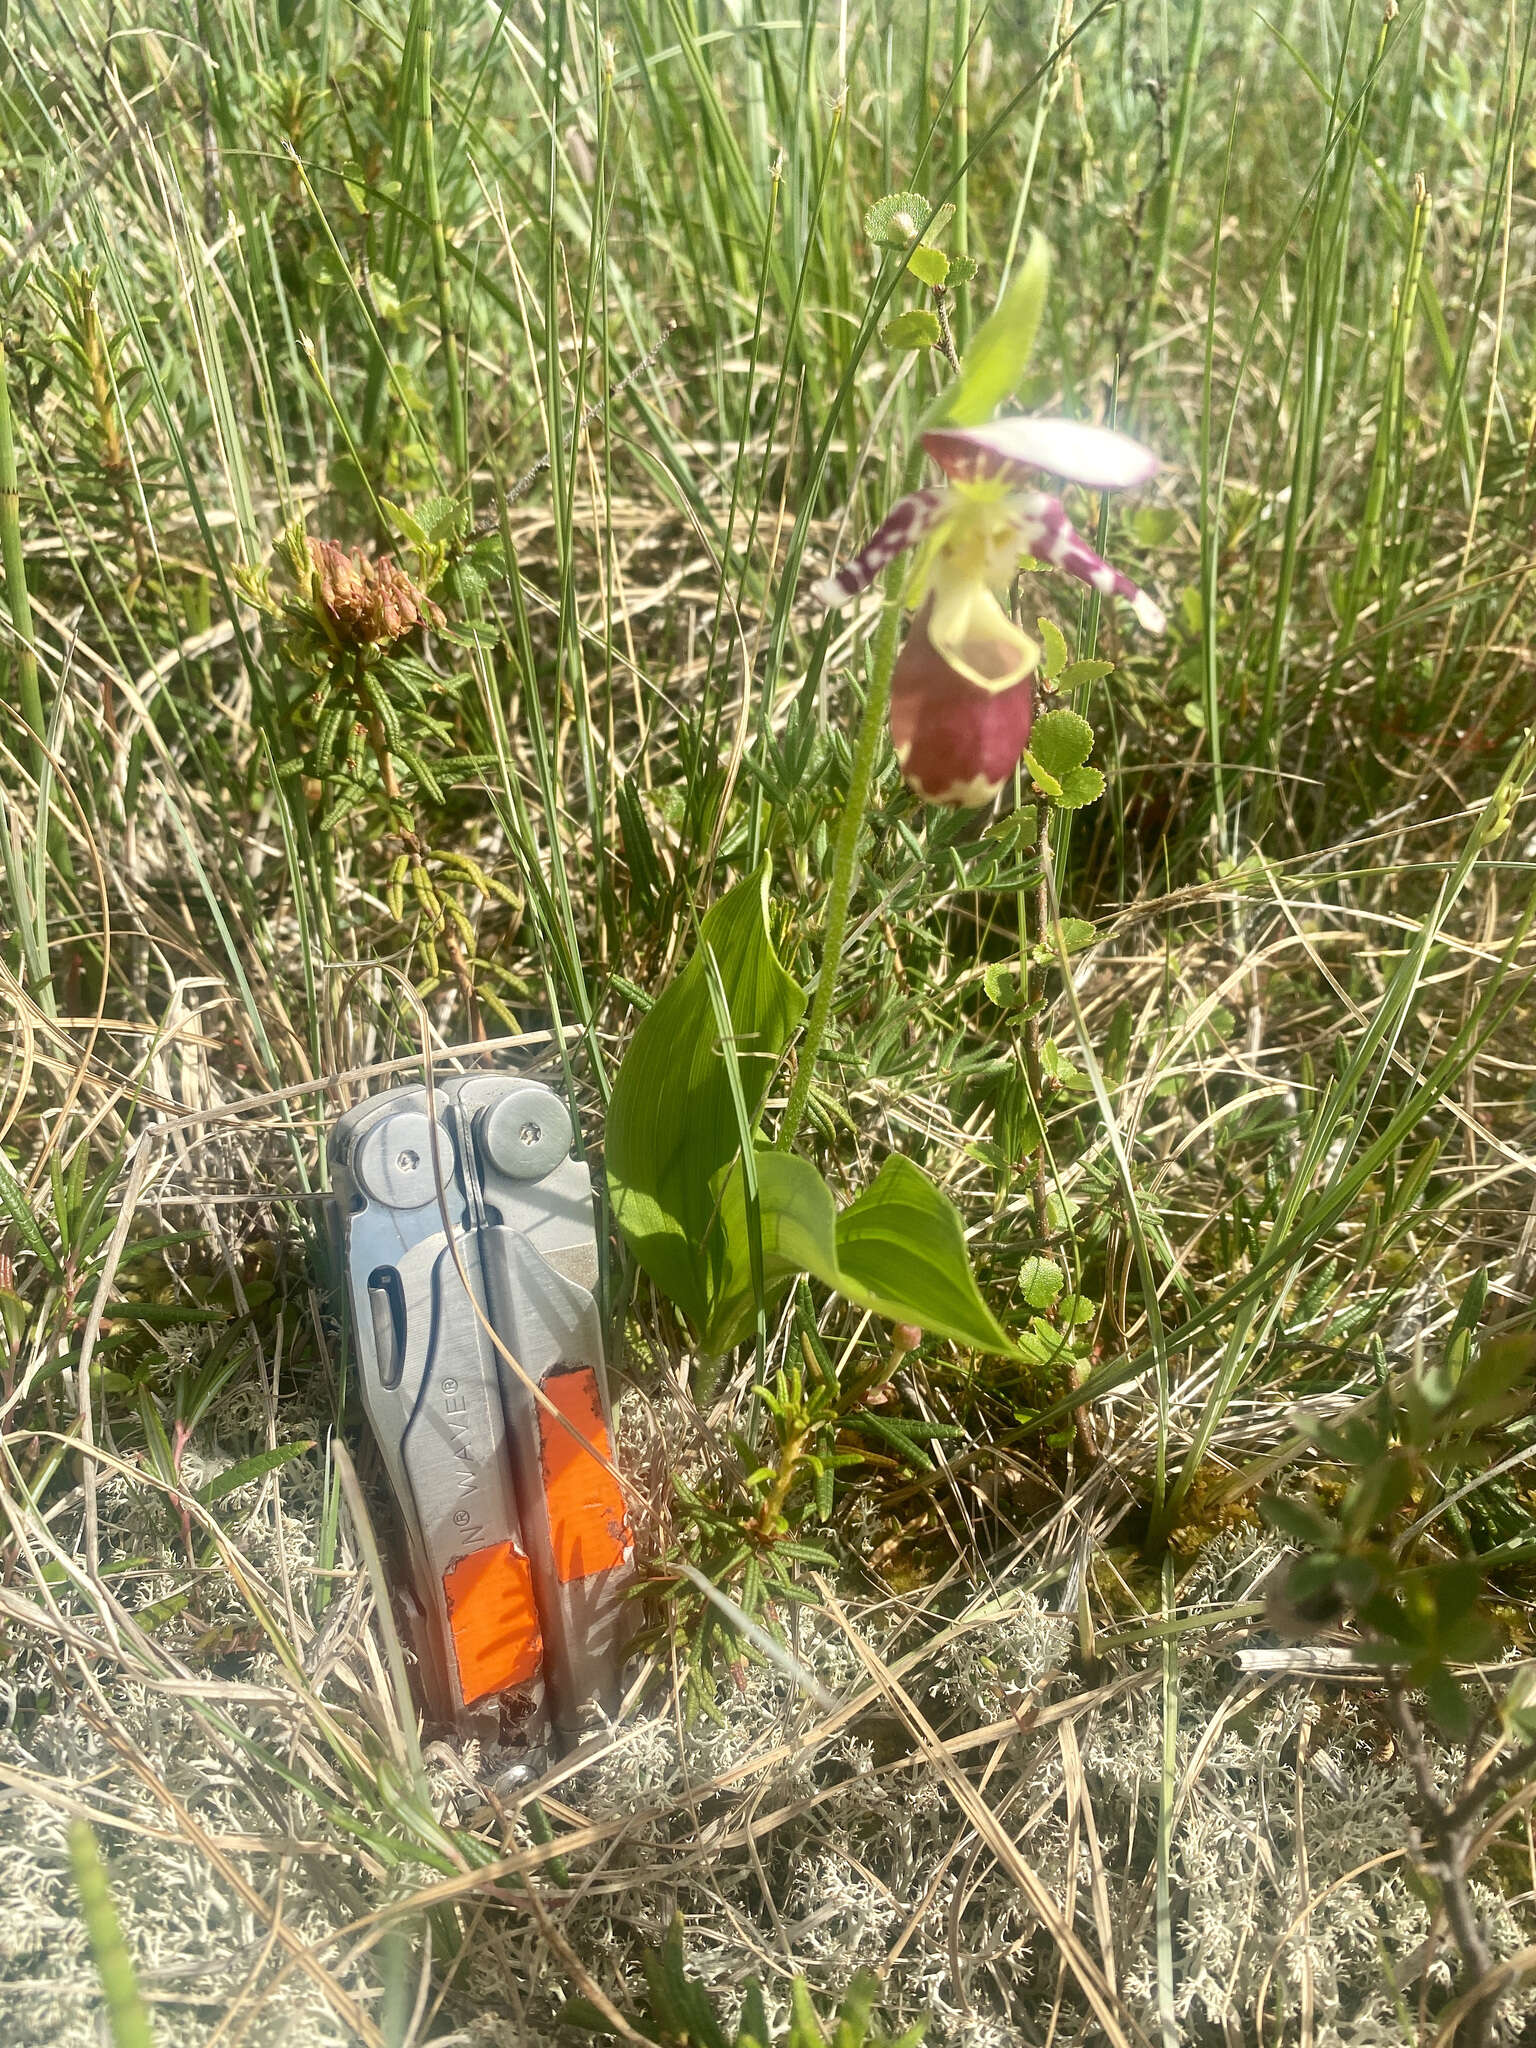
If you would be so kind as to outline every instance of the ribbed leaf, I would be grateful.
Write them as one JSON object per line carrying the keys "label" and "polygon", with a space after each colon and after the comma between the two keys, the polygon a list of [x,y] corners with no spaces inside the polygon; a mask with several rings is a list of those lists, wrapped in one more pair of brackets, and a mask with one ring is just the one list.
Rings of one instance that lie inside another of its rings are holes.
{"label": "ribbed leaf", "polygon": [[711,1327],[725,1250],[715,1212],[715,1190],[739,1153],[738,1122],[703,950],[712,953],[730,1023],[737,1068],[750,1119],[756,1121],[779,1057],[805,1006],[805,994],[778,963],[766,922],[767,861],[735,887],[704,917],[697,951],[636,1028],[615,1084],[608,1115],[605,1166],[617,1221],[637,1261],[700,1332]]}
{"label": "ribbed leaf", "polygon": [[[857,1305],[893,1322],[908,1322],[973,1349],[1011,1357],[1017,1352],[981,1299],[972,1274],[959,1215],[947,1198],[908,1159],[890,1157],[870,1187],[839,1215],[830,1189],[810,1162],[761,1148],[756,1157],[764,1278],[771,1295],[780,1292],[793,1274],[807,1272]],[[748,1335],[754,1319],[741,1173],[733,1166],[722,1187],[720,1221],[727,1252],[715,1315],[707,1336],[708,1348],[721,1351]]]}

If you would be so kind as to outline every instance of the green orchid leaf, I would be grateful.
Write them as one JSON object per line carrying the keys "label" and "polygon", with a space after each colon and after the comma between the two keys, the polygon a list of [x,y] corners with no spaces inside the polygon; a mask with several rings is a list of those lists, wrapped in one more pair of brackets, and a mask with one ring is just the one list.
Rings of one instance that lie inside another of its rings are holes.
{"label": "green orchid leaf", "polygon": [[949,258],[941,251],[926,244],[921,244],[912,251],[907,264],[907,269],[924,284],[935,289],[945,286],[950,266]]}
{"label": "green orchid leaf", "polygon": [[1050,270],[1048,244],[1037,234],[1032,236],[1028,251],[990,316],[972,337],[959,377],[943,392],[925,423],[974,426],[990,419],[1018,385],[1028,365],[1045,303]]}
{"label": "green orchid leaf", "polygon": [[899,314],[881,328],[881,340],[889,348],[917,349],[937,346],[940,338],[940,326],[935,314],[926,308],[914,308]]}
{"label": "green orchid leaf", "polygon": [[973,1349],[1001,1356],[1016,1356],[1014,1347],[983,1302],[972,1273],[960,1216],[951,1201],[910,1162],[897,1154],[887,1159],[872,1185],[837,1218],[837,1247],[842,1291],[855,1302],[895,1321],[905,1321]]}
{"label": "green orchid leaf", "polygon": [[[791,1279],[807,1271],[836,1289],[838,1277],[836,1202],[825,1182],[810,1161],[761,1146],[754,1152],[766,1307],[777,1303]],[[718,1212],[722,1258],[710,1315],[700,1337],[706,1351],[719,1355],[750,1335],[755,1323],[755,1300],[752,1282],[744,1179],[738,1159],[721,1176]]]}
{"label": "green orchid leaf", "polygon": [[[897,1155],[888,1159],[869,1188],[839,1215],[830,1189],[809,1161],[762,1147],[755,1156],[765,1293],[775,1301],[796,1274],[807,1272],[844,1298],[892,1322],[908,1322],[974,1350],[1014,1357],[1017,1351],[985,1306],[972,1274],[960,1217],[951,1202],[912,1163]],[[703,1333],[704,1348],[719,1354],[751,1333],[755,1320],[742,1172],[738,1161],[723,1175],[718,1215],[724,1252],[714,1312]]]}
{"label": "green orchid leaf", "polygon": [[705,916],[694,955],[639,1023],[621,1064],[609,1108],[604,1162],[616,1220],[637,1262],[698,1330],[711,1324],[724,1248],[716,1208],[716,1189],[740,1151],[738,1121],[703,949],[711,951],[731,1025],[737,1072],[749,1119],[755,1127],[775,1067],[805,1008],[805,995],[776,959],[765,915],[770,867],[765,859],[756,872],[732,888]]}
{"label": "green orchid leaf", "polygon": [[1092,750],[1094,735],[1092,726],[1076,712],[1058,708],[1036,720],[1031,732],[1029,749],[1031,760],[1059,782],[1064,775],[1085,761]]}

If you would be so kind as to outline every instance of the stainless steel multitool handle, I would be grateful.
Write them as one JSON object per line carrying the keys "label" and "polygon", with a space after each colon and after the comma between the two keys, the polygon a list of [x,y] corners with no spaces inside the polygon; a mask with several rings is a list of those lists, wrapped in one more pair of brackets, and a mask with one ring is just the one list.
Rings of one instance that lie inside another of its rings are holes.
{"label": "stainless steel multitool handle", "polygon": [[596,1293],[597,1252],[589,1172],[571,1153],[573,1126],[564,1102],[544,1085],[507,1075],[475,1074],[377,1096],[339,1118],[333,1137],[334,1175],[362,1397],[400,1506],[419,1613],[418,1643],[431,1714],[535,1747],[552,1731],[562,1745],[576,1738],[596,1707],[615,1706],[633,1543],[615,1470]]}

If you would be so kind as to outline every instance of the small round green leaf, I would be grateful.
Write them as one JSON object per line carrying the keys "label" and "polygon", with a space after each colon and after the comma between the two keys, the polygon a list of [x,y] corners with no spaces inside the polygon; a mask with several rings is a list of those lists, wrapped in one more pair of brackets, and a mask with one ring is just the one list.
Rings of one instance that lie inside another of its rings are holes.
{"label": "small round green leaf", "polygon": [[1075,1092],[1087,1092],[1091,1087],[1089,1080],[1061,1050],[1053,1039],[1046,1039],[1041,1046],[1041,1070],[1059,1086]]}
{"label": "small round green leaf", "polygon": [[1052,1260],[1032,1255],[1022,1262],[1019,1273],[1020,1285],[1024,1298],[1031,1308],[1038,1310],[1049,1310],[1061,1294],[1064,1284],[1064,1276],[1059,1268]]}
{"label": "small round green leaf", "polygon": [[951,260],[949,279],[950,286],[957,286],[971,282],[977,275],[980,267],[977,260],[968,256],[957,256]]}
{"label": "small round green leaf", "polygon": [[1061,796],[1061,784],[1045,767],[1036,760],[1029,749],[1025,749],[1022,759],[1030,773],[1036,788],[1040,793],[1053,800]]}
{"label": "small round green leaf", "polygon": [[1105,780],[1101,772],[1092,766],[1084,765],[1070,770],[1060,778],[1060,793],[1056,799],[1059,806],[1066,809],[1083,808],[1097,801],[1105,790]]}
{"label": "small round green leaf", "polygon": [[1077,918],[1063,918],[1060,923],[1060,935],[1063,948],[1069,954],[1081,951],[1092,945],[1097,937],[1096,927],[1088,921]]}
{"label": "small round green leaf", "polygon": [[1053,683],[1066,667],[1068,662],[1068,650],[1065,637],[1057,626],[1042,615],[1037,621],[1045,653],[1044,672],[1046,680]]}
{"label": "small round green leaf", "polygon": [[880,246],[902,248],[927,227],[933,211],[922,194],[906,191],[898,191],[884,196],[867,210],[864,222],[864,231],[867,239]]}
{"label": "small round green leaf", "polygon": [[981,837],[996,848],[999,858],[1033,848],[1038,840],[1038,816],[1036,806],[1024,805],[996,820],[987,827]]}
{"label": "small round green leaf", "polygon": [[1067,692],[1101,679],[1113,672],[1114,663],[1098,658],[1086,658],[1072,663],[1055,680],[1055,687],[1062,692]]}
{"label": "small round green leaf", "polygon": [[1015,1008],[1028,1000],[1028,989],[1023,984],[1017,968],[1008,966],[1000,962],[993,962],[984,967],[983,986],[989,1000],[1001,1008]]}
{"label": "small round green leaf", "polygon": [[1030,736],[1030,754],[1033,761],[1059,782],[1064,775],[1085,761],[1092,750],[1094,735],[1092,726],[1077,713],[1063,708],[1052,711],[1036,721]]}
{"label": "small round green leaf", "polygon": [[926,309],[916,308],[904,312],[886,324],[881,330],[881,340],[889,349],[916,349],[936,346],[940,337],[939,323],[934,313]]}
{"label": "small round green leaf", "polygon": [[1179,516],[1175,508],[1161,505],[1145,505],[1136,510],[1130,521],[1131,529],[1137,541],[1146,546],[1152,547],[1166,545],[1178,530]]}
{"label": "small round green leaf", "polygon": [[907,264],[907,269],[924,284],[936,289],[945,285],[950,266],[949,259],[942,251],[924,244],[919,244],[912,252]]}
{"label": "small round green leaf", "polygon": [[417,519],[433,541],[445,541],[459,537],[467,525],[467,508],[460,500],[444,495],[436,495],[427,499],[417,510]]}

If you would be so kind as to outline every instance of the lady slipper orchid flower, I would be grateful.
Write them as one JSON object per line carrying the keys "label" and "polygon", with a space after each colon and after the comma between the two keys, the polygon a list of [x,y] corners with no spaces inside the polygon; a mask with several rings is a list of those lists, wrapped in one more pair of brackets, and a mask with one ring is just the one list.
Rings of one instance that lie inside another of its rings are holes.
{"label": "lady slipper orchid flower", "polygon": [[923,435],[923,445],[946,473],[948,485],[916,492],[900,500],[854,560],[813,587],[813,596],[830,607],[847,604],[907,549],[919,549],[902,601],[917,614],[892,676],[891,727],[896,754],[908,784],[929,802],[977,806],[996,795],[1021,759],[1031,731],[1039,647],[1009,619],[998,598],[1024,557],[1038,557],[1105,594],[1125,599],[1146,631],[1161,633],[1167,623],[1155,601],[1093,551],[1070,524],[1059,500],[1032,487],[1038,469],[1096,489],[1127,488],[1147,481],[1159,465],[1151,452],[1115,430],[1057,419],[1018,416],[975,426],[938,425]]}

